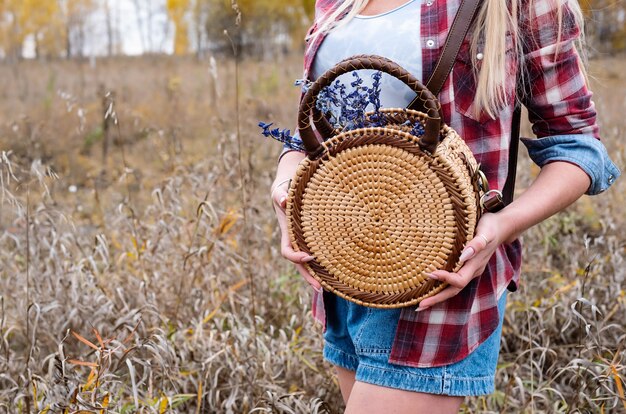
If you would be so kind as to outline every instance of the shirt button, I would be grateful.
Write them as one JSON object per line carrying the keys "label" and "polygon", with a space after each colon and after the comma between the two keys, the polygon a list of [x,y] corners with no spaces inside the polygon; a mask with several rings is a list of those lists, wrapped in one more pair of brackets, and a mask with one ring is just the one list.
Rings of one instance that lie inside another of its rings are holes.
{"label": "shirt button", "polygon": [[608,184],[612,184],[615,180],[615,177],[612,175],[611,174],[608,178]]}
{"label": "shirt button", "polygon": [[477,53],[476,58],[478,60],[482,60],[484,56],[483,53]]}
{"label": "shirt button", "polygon": [[427,6],[432,6],[434,4],[434,0],[428,0],[426,3]]}
{"label": "shirt button", "polygon": [[435,43],[435,41],[431,39],[428,39],[426,42],[426,46],[430,48],[434,47]]}

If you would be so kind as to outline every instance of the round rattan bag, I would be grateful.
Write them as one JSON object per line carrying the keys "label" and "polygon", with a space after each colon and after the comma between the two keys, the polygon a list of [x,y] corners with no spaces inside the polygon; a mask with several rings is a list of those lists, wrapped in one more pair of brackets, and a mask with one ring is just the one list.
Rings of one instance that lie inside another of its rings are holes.
{"label": "round rattan bag", "polygon": [[[378,56],[358,56],[339,63],[310,86],[300,104],[298,128],[308,155],[299,166],[289,189],[286,211],[290,238],[295,250],[307,252],[316,258],[304,265],[324,288],[344,298],[362,305],[381,308],[395,308],[413,305],[443,289],[445,285],[424,275],[437,269],[458,270],[460,254],[466,242],[472,238],[480,214],[477,164],[470,150],[455,131],[442,123],[439,102],[418,80],[392,61]],[[316,107],[317,94],[341,75],[358,69],[371,69],[385,72],[401,80],[417,93],[423,106],[423,111],[403,109],[380,109],[385,119],[384,126],[359,128],[343,132],[335,131]],[[411,134],[413,125],[423,124],[421,137]],[[324,140],[321,144],[313,131],[312,124]]]}

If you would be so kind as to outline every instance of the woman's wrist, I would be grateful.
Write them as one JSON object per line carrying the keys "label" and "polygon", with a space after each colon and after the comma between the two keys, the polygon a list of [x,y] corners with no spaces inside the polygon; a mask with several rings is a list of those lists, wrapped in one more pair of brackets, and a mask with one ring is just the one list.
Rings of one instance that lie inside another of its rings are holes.
{"label": "woman's wrist", "polygon": [[587,174],[580,168],[567,162],[556,161],[544,166],[535,181],[517,198],[509,205],[497,213],[497,221],[498,231],[502,238],[503,243],[509,243],[513,241],[528,229],[567,207],[579,198],[589,186],[590,180]]}
{"label": "woman's wrist", "polygon": [[497,218],[497,224],[500,242],[502,244],[509,244],[511,243],[521,236],[525,229],[520,226],[519,221],[513,208],[508,210],[506,207],[493,215]]}
{"label": "woman's wrist", "polygon": [[292,179],[300,163],[306,156],[304,153],[296,151],[291,151],[284,154],[277,166],[276,176],[272,188],[273,188],[279,183],[285,180]]}

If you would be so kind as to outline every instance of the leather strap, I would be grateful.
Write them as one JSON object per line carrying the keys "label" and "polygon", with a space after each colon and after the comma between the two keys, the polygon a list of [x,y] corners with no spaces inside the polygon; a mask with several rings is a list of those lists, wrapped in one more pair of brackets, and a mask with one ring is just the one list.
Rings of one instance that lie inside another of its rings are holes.
{"label": "leather strap", "polygon": [[509,149],[508,174],[502,191],[504,204],[507,205],[511,203],[513,199],[516,177],[520,130],[521,116],[521,108],[518,104],[515,108],[513,115],[511,133],[511,139]]}
{"label": "leather strap", "polygon": [[[445,82],[451,71],[462,44],[477,13],[481,0],[462,0],[452,24],[449,32],[441,55],[432,74],[426,84],[426,87],[436,96],[439,94]],[[408,109],[419,109],[420,100],[416,98],[409,104]]]}

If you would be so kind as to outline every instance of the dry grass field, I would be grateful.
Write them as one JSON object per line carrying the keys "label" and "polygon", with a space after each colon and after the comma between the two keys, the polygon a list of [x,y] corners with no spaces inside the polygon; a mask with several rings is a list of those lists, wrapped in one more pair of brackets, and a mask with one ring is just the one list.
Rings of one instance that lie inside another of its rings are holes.
{"label": "dry grass field", "polygon": [[[342,404],[334,375],[321,356],[321,328],[310,319],[309,291],[294,269],[279,256],[277,228],[268,195],[280,143],[260,137],[257,121],[272,121],[285,128],[294,125],[299,89],[289,86],[301,75],[298,55],[262,62],[218,58],[215,72],[209,62],[185,58],[149,57],[76,62],[22,62],[14,66],[0,65],[0,413],[340,413]],[[519,292],[509,295],[497,381],[497,392],[488,397],[466,400],[465,413],[616,413],[625,411],[626,349],[626,179],[622,178],[605,195],[583,198],[571,208],[525,233],[523,281]],[[604,138],[614,161],[625,171],[626,60],[608,59],[591,62],[592,83]],[[521,149],[517,188],[521,192],[537,172]]]}

